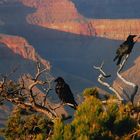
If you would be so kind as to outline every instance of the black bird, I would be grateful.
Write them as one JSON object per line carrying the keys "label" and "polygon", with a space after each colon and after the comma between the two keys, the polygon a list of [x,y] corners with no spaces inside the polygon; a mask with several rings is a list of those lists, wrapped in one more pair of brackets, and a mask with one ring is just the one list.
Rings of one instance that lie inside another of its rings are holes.
{"label": "black bird", "polygon": [[75,109],[76,109],[78,105],[77,104],[75,100],[73,95],[69,86],[64,80],[62,77],[57,77],[59,78],[55,79],[55,82],[57,82],[55,88],[55,90],[60,100],[64,103],[65,103],[71,107]]}
{"label": "black bird", "polygon": [[120,64],[123,57],[124,56],[131,53],[132,50],[134,45],[136,42],[135,40],[134,42],[134,38],[138,35],[129,35],[127,38],[127,40],[123,42],[117,50],[116,52],[116,56],[113,61],[116,61],[114,60],[118,59],[117,64],[118,66]]}

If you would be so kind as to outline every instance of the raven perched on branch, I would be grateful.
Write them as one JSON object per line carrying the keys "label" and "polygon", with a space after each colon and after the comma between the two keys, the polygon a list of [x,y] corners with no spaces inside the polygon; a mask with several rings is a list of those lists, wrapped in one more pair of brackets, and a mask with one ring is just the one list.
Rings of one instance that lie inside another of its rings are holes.
{"label": "raven perched on branch", "polygon": [[[127,38],[127,40],[123,42],[117,50],[116,52],[116,56],[113,61],[116,61],[114,60],[118,59],[117,64],[118,66],[120,64],[123,57],[124,56],[131,53],[132,50],[134,45],[135,44],[137,40],[136,39],[134,42],[134,38],[138,35],[129,35]],[[140,37],[136,38],[138,39]]]}
{"label": "raven perched on branch", "polygon": [[57,83],[55,87],[55,90],[60,100],[64,103],[65,103],[71,107],[75,109],[76,109],[78,105],[77,104],[75,100],[74,101],[74,97],[69,86],[64,80],[62,77],[57,77],[59,78],[55,79],[55,83],[56,81]]}

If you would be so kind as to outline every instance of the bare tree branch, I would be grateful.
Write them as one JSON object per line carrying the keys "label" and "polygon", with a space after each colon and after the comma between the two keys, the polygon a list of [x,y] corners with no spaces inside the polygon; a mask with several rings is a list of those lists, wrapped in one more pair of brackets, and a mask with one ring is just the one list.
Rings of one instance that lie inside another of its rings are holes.
{"label": "bare tree branch", "polygon": [[42,106],[43,105],[44,107],[47,99],[47,97],[49,93],[52,89],[51,87],[51,83],[53,79],[49,80],[48,81],[48,88],[46,89],[47,88],[43,88],[45,92],[45,94],[46,94],[44,98]]}
{"label": "bare tree branch", "polygon": [[104,63],[103,61],[100,67],[94,66],[94,69],[99,70],[103,76],[103,77],[107,78],[112,76],[110,75],[108,75],[102,70]]}
{"label": "bare tree branch", "polygon": [[[129,97],[125,90],[121,87],[121,88],[123,91],[123,92],[127,99],[133,103],[134,102],[134,98],[138,90],[138,85],[136,85],[136,84],[125,79],[120,73],[124,67],[127,61],[130,54],[127,54],[124,58],[122,62],[120,64],[117,71],[117,76],[121,81],[127,85],[132,87],[133,89],[133,93],[132,91],[131,97]],[[112,75],[108,75],[103,71],[103,67],[104,63],[102,63],[101,66],[97,67],[98,66],[94,66],[94,69],[98,70],[98,72],[99,70],[101,74],[98,76],[98,82],[103,85],[107,87],[108,87],[108,89],[115,93],[117,95],[118,99],[122,101],[124,100],[120,95],[117,90],[116,90],[108,83],[104,81],[104,79],[109,77]],[[137,39],[135,42],[140,38],[139,35]]]}
{"label": "bare tree branch", "polygon": [[122,102],[120,100],[116,99],[112,99],[110,100],[103,100],[102,103],[105,104],[114,103],[121,104]]}
{"label": "bare tree branch", "polygon": [[119,86],[120,88],[123,92],[123,93],[129,102],[131,100],[127,93],[125,89]]}
{"label": "bare tree branch", "polygon": [[[128,53],[124,59],[123,58],[122,64],[121,62],[117,71],[117,74],[118,78],[122,80],[126,85],[130,86],[134,89],[132,94],[131,95],[130,100],[133,104],[134,100],[134,98],[138,90],[138,85],[135,84],[125,79],[120,73],[124,66],[127,60],[128,60],[129,55]],[[125,92],[125,94],[126,94],[126,93]]]}
{"label": "bare tree branch", "polygon": [[122,101],[123,101],[123,99],[117,91],[108,83],[103,80],[106,78],[108,78],[112,75],[108,75],[103,71],[103,67],[104,63],[102,63],[101,66],[97,67],[98,66],[94,66],[94,70],[95,69],[101,72],[101,73],[98,77],[98,82],[103,85],[105,86],[114,93],[115,93],[119,100]]}
{"label": "bare tree branch", "polygon": [[[0,96],[4,98],[6,100],[24,109],[26,109],[28,108],[35,111],[42,113],[46,115],[52,120],[53,120],[58,116],[55,110],[53,109],[52,108],[47,100],[47,95],[52,88],[51,87],[51,83],[53,80],[53,78],[48,78],[46,77],[42,82],[41,77],[44,72],[48,72],[46,68],[41,68],[40,64],[38,62],[37,67],[37,71],[34,78],[28,75],[24,75],[26,76],[20,78],[20,80],[16,83],[11,80],[8,80],[9,74],[8,75],[4,76],[2,76],[2,80],[0,82]],[[45,89],[47,93],[44,98],[41,104],[39,102],[37,99],[37,95],[34,90],[34,87],[39,86],[40,86],[42,87],[46,85],[47,89],[46,87]],[[13,72],[13,70],[10,74],[10,76]]]}
{"label": "bare tree branch", "polygon": [[39,77],[42,73],[47,71],[47,68],[45,68],[41,70],[41,66],[39,62],[37,62],[37,72],[34,79],[33,78],[34,81],[38,80]]}

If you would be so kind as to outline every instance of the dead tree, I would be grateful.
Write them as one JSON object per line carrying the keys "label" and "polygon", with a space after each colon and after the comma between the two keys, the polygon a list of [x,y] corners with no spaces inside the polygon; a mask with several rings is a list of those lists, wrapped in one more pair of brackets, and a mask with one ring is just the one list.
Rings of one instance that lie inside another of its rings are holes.
{"label": "dead tree", "polygon": [[94,69],[98,70],[100,73],[98,77],[98,82],[109,89],[110,90],[114,93],[115,93],[115,94],[120,101],[123,101],[124,100],[121,96],[116,89],[113,88],[110,84],[103,80],[111,77],[111,75],[107,75],[103,70],[103,67],[104,63],[102,63],[101,66],[96,67],[98,66],[94,66]]}
{"label": "dead tree", "polygon": [[129,56],[130,55],[126,55],[126,56],[122,62],[119,66],[118,70],[117,71],[117,75],[120,80],[121,80],[127,85],[133,88],[133,93],[132,91],[131,96],[130,98],[126,92],[125,91],[125,95],[127,95],[127,96],[130,102],[131,101],[133,104],[134,102],[134,98],[138,90],[138,85],[136,85],[136,84],[125,79],[120,73],[124,66],[127,61],[127,60]]}
{"label": "dead tree", "polygon": [[[5,100],[10,102],[23,109],[28,109],[41,113],[45,114],[49,119],[53,121],[55,118],[59,117],[56,112],[55,109],[57,108],[53,108],[47,99],[47,96],[51,90],[52,89],[51,84],[53,80],[53,76],[49,76],[43,80],[41,80],[41,77],[43,73],[44,73],[48,74],[47,69],[48,68],[41,68],[40,63],[37,63],[37,71],[34,77],[27,75],[21,76],[20,80],[17,82],[15,82],[11,80],[9,80],[9,76],[13,74],[16,71],[14,70],[9,74],[5,76],[1,75],[0,88],[0,101],[1,103]],[[34,88],[40,86],[46,92],[45,96],[41,97],[38,97],[38,95],[35,91]],[[63,118],[66,119],[68,118]]]}
{"label": "dead tree", "polygon": [[[117,72],[117,76],[124,84],[128,85],[128,86],[133,88],[133,93],[132,91],[130,98],[129,96],[126,92],[125,89],[124,89],[121,87],[119,88],[123,89],[123,93],[127,99],[129,101],[133,104],[134,103],[134,99],[136,94],[138,90],[138,85],[137,85],[134,83],[129,81],[121,75],[121,72],[125,65],[127,61],[130,54],[129,52],[128,54],[127,54],[123,57],[123,61],[119,64],[116,74]],[[121,96],[119,92],[108,83],[105,81],[103,81],[111,76],[110,74],[109,76],[103,71],[103,67],[104,63],[102,63],[101,66],[97,67],[98,66],[94,66],[94,69],[98,70],[100,73],[98,77],[98,82],[104,86],[105,86],[114,93],[115,93],[117,97],[119,100],[125,102],[123,101],[127,100],[122,97]],[[140,35],[137,35],[137,37],[134,41],[135,44],[139,39],[140,37]]]}
{"label": "dead tree", "polygon": [[[131,82],[124,78],[121,74],[121,72],[125,65],[128,59],[129,55],[129,54],[125,56],[123,60],[118,67],[117,72],[117,77],[124,83],[129,86],[133,88],[133,92],[131,93],[131,97],[129,97],[125,90],[122,88],[124,92],[125,93],[123,93],[128,100],[133,104],[134,102],[134,98],[138,90],[138,85],[135,85],[137,84]],[[109,78],[111,75],[108,75],[104,72],[103,67],[104,63],[102,63],[101,66],[97,67],[98,66],[94,66],[94,69],[98,70],[100,73],[98,77],[98,82],[104,86],[105,86],[115,94],[116,94],[116,96],[118,99],[119,100],[123,102],[127,100],[122,97],[121,96],[119,92],[113,87],[108,83],[105,81],[104,80]]]}

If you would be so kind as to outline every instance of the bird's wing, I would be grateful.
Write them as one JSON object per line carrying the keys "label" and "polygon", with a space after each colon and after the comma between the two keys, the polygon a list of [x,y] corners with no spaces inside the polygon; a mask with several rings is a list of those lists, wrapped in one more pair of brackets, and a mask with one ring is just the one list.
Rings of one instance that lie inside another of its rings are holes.
{"label": "bird's wing", "polygon": [[128,44],[121,44],[119,48],[118,48],[116,53],[119,55],[123,55],[123,54],[127,53],[127,52],[129,48]]}
{"label": "bird's wing", "polygon": [[65,102],[70,103],[75,105],[76,103],[74,99],[74,97],[69,86],[70,85],[65,84],[64,90],[64,94]]}
{"label": "bird's wing", "polygon": [[68,84],[64,83],[60,84],[61,83],[57,83],[55,87],[55,90],[60,100],[65,103],[74,104],[72,105],[77,106],[77,104],[74,99],[74,97]]}
{"label": "bird's wing", "polygon": [[59,99],[63,101],[64,88],[63,84],[61,84],[57,83],[55,87],[55,91],[57,94],[59,98]]}

